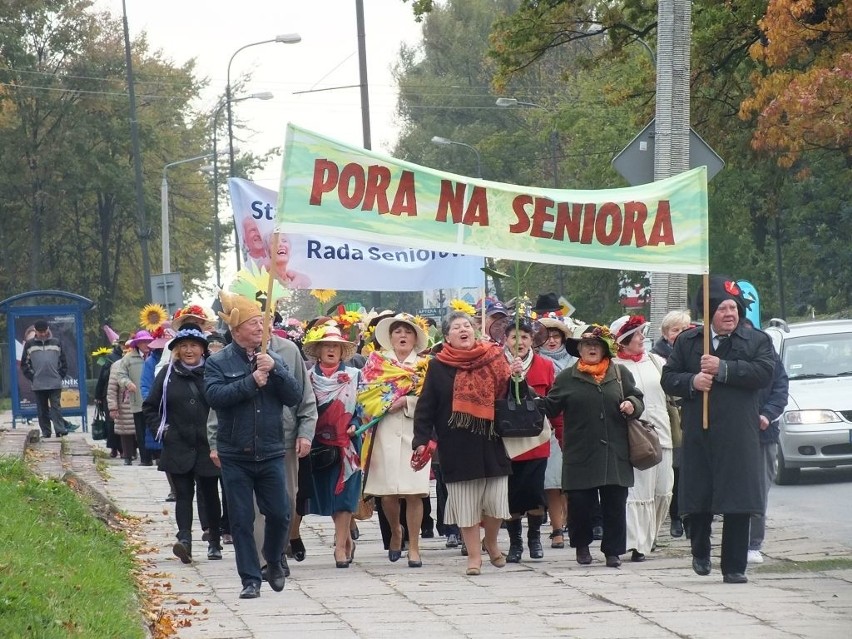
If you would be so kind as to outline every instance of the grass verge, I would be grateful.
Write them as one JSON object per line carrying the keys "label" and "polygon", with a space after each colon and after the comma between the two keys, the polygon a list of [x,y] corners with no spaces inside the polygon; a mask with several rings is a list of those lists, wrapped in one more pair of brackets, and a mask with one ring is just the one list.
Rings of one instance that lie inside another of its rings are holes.
{"label": "grass verge", "polygon": [[5,639],[127,638],[144,638],[133,562],[121,535],[108,529],[67,485],[54,480],[41,480],[29,471],[23,461],[0,457],[0,567],[0,636]]}

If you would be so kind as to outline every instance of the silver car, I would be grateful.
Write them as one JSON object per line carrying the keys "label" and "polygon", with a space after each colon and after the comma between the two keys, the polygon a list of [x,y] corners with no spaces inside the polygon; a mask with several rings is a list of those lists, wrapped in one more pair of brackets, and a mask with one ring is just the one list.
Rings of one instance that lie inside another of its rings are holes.
{"label": "silver car", "polygon": [[817,467],[826,468],[852,464],[852,320],[818,321],[787,325],[783,320],[771,320],[765,330],[771,337],[789,376],[789,401],[780,420],[780,444],[778,448],[776,483],[782,485],[798,483],[801,468]]}

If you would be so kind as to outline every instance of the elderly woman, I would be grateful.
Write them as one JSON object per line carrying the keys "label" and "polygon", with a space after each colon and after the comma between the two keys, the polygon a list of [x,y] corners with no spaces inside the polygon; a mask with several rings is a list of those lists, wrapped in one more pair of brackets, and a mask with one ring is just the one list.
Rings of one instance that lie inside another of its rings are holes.
{"label": "elderly woman", "polygon": [[359,453],[354,436],[357,422],[355,415],[357,392],[360,370],[343,365],[343,361],[352,357],[355,352],[355,344],[345,339],[336,325],[329,323],[312,328],[307,334],[303,346],[305,354],[316,361],[307,375],[316,394],[318,417],[310,458],[312,467],[312,493],[304,502],[305,514],[314,514],[332,517],[335,527],[335,540],[334,559],[337,568],[348,568],[354,557],[355,545],[350,533],[351,520],[359,501],[361,489],[361,474]]}
{"label": "elderly woman", "polygon": [[220,516],[221,508],[218,489],[219,471],[211,459],[207,433],[207,422],[210,409],[204,393],[204,369],[208,343],[200,327],[186,322],[169,343],[170,364],[158,374],[149,394],[142,405],[148,428],[163,445],[157,468],[170,475],[175,491],[175,516],[178,530],[173,552],[184,563],[192,563],[192,539],[193,501],[196,483],[206,506],[209,529],[207,556],[210,560],[222,559],[220,540]]}
{"label": "elderly woman", "polygon": [[[564,549],[564,537],[567,532],[567,519],[568,507],[566,498],[562,491],[562,471],[563,421],[561,416],[551,419],[553,429],[550,444],[550,454],[545,474],[544,487],[551,527],[550,539],[552,548]],[[575,363],[577,358],[568,353],[565,346],[566,340],[572,336],[573,321],[568,320],[564,321],[554,316],[545,316],[538,320],[547,329],[547,338],[537,351],[539,355],[551,361],[557,374]]]}
{"label": "elderly woman", "polygon": [[674,479],[672,468],[672,440],[665,393],[660,384],[662,368],[666,360],[645,352],[645,329],[649,326],[642,315],[620,317],[610,327],[617,343],[617,355],[614,362],[630,371],[638,388],[642,391],[645,408],[643,418],[653,424],[659,437],[663,455],[662,463],[643,471],[634,471],[634,485],[628,490],[627,507],[627,548],[632,551],[631,562],[644,561],[647,554],[651,551],[670,504]]}
{"label": "elderly woman", "polygon": [[[126,344],[127,350],[121,359],[111,367],[108,394],[108,404],[110,415],[116,422],[116,431],[121,437],[125,465],[131,465],[134,451],[138,447],[141,466],[153,466],[151,454],[145,447],[145,422],[142,410],[141,380],[145,360],[149,353],[149,345],[154,339],[147,330],[139,330]],[[129,418],[133,423],[133,429],[128,428]]]}
{"label": "elderly woman", "polygon": [[[678,335],[692,326],[689,310],[677,310],[666,313],[661,324],[661,337],[654,345],[651,352],[661,357],[664,363],[669,357],[672,351],[674,343]],[[672,462],[673,476],[672,499],[669,507],[670,527],[670,533],[672,537],[677,538],[684,536],[684,522],[679,513],[678,507],[679,471],[681,452],[681,442],[679,416],[676,422],[671,424],[672,438]],[[678,414],[680,409],[678,403]]]}
{"label": "elderly woman", "polygon": [[466,575],[481,574],[480,535],[480,521],[485,531],[483,544],[493,566],[501,568],[507,563],[498,546],[497,536],[503,520],[510,516],[508,505],[508,477],[511,472],[511,464],[501,439],[494,431],[495,401],[506,396],[510,375],[521,371],[522,365],[519,359],[510,365],[506,360],[501,346],[490,342],[477,340],[470,316],[462,312],[453,312],[443,321],[442,330],[444,341],[428,368],[422,393],[415,412],[412,465],[421,467],[429,456],[433,440],[437,441],[442,470],[449,491],[444,522],[460,526],[466,547],[470,549]]}
{"label": "elderly woman", "polygon": [[[510,542],[507,563],[519,563],[523,553],[522,528],[522,517],[526,513],[528,523],[527,540],[530,559],[542,559],[544,554],[539,532],[544,519],[545,493],[545,472],[551,452],[551,441],[547,442],[513,458],[511,462],[512,473],[508,481],[508,499],[511,518],[506,524]],[[544,326],[526,317],[518,318],[517,326],[513,317],[505,320],[505,357],[510,363],[519,358],[523,367],[519,375],[537,396],[545,396],[553,385],[555,372],[552,362],[535,353],[534,348],[544,341],[547,330]],[[560,508],[553,516],[561,521],[562,512]]]}
{"label": "elderly woman", "polygon": [[410,464],[414,427],[413,419],[421,386],[419,382],[426,359],[417,357],[427,346],[426,334],[411,315],[405,313],[381,319],[375,327],[375,338],[379,348],[371,353],[362,371],[362,380],[358,398],[363,413],[362,420],[368,422],[379,419],[371,437],[366,458],[364,495],[380,496],[382,509],[389,523],[391,534],[388,550],[389,561],[396,562],[401,556],[404,534],[400,519],[400,500],[405,500],[405,515],[409,536],[408,565],[413,568],[422,567],[419,546],[419,537],[423,516],[423,497],[429,495],[430,463],[415,471]]}
{"label": "elderly woman", "polygon": [[569,521],[570,543],[575,549],[577,562],[584,565],[593,563],[589,548],[593,539],[592,514],[595,498],[599,495],[603,518],[603,534],[601,549],[610,568],[621,566],[620,555],[626,553],[626,502],[628,490],[633,484],[633,470],[629,460],[629,454],[626,417],[638,416],[643,412],[642,393],[636,386],[630,372],[612,363],[611,359],[615,354],[615,345],[608,327],[593,324],[575,329],[574,336],[565,343],[568,352],[579,358],[578,362],[558,375],[552,389],[542,403],[548,416],[564,415],[563,483],[571,509]]}

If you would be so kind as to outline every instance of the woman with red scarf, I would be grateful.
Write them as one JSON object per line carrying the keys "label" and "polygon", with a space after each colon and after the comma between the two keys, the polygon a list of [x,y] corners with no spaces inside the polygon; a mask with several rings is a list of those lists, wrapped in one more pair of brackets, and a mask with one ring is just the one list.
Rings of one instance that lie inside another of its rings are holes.
{"label": "woman with red scarf", "polygon": [[494,343],[477,340],[471,318],[463,312],[454,312],[447,317],[442,326],[444,341],[428,368],[421,396],[415,411],[412,465],[416,468],[428,460],[433,441],[437,441],[442,470],[448,487],[445,523],[459,525],[466,547],[470,550],[466,575],[481,574],[480,535],[480,521],[484,530],[483,545],[493,566],[500,568],[506,565],[506,558],[498,547],[497,536],[503,520],[509,517],[508,500],[508,477],[511,472],[511,464],[501,439],[494,431],[495,400],[506,397],[510,375],[523,370],[519,358],[510,364],[504,356],[502,347]]}
{"label": "woman with red scarf", "polygon": [[646,556],[653,548],[659,530],[666,516],[672,496],[674,478],[671,461],[672,453],[672,441],[666,395],[661,386],[661,373],[666,360],[645,352],[645,331],[649,325],[642,315],[620,317],[609,327],[616,338],[617,351],[616,362],[631,372],[638,387],[642,389],[645,408],[643,418],[653,424],[658,435],[663,452],[663,462],[644,471],[634,471],[635,485],[628,490],[627,509],[627,549],[631,550],[631,562],[645,561]]}
{"label": "woman with red scarf", "polygon": [[611,361],[617,350],[608,327],[594,324],[575,329],[574,336],[566,341],[566,350],[580,361],[559,373],[551,390],[543,401],[545,412],[549,417],[564,415],[563,490],[567,493],[570,511],[569,522],[570,545],[576,549],[576,561],[584,566],[593,563],[589,547],[593,539],[592,514],[595,497],[599,495],[603,520],[603,535],[601,546],[608,567],[620,567],[620,556],[626,552],[626,504],[628,489],[634,484],[633,469],[629,460],[627,416],[639,417],[644,409],[641,390],[637,388],[630,372]]}

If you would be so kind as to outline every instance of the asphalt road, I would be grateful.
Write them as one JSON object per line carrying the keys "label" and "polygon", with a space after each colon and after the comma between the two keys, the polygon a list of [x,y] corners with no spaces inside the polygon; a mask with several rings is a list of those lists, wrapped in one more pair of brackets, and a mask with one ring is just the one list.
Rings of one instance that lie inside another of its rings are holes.
{"label": "asphalt road", "polygon": [[800,527],[803,534],[812,537],[817,544],[820,539],[832,542],[847,544],[852,543],[852,466],[830,469],[802,469],[800,484],[792,486],[772,485],[769,495],[768,526],[772,526],[773,519],[788,521]]}

